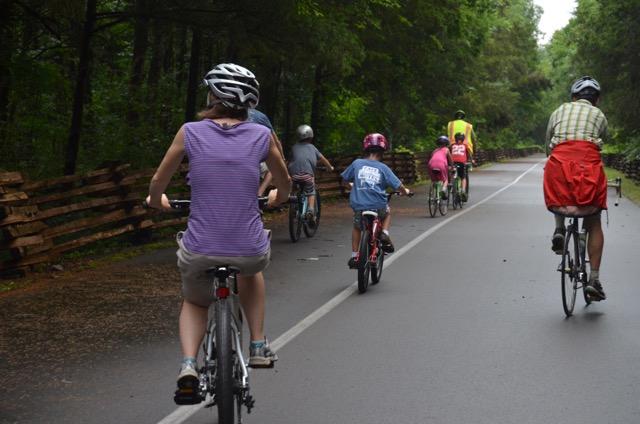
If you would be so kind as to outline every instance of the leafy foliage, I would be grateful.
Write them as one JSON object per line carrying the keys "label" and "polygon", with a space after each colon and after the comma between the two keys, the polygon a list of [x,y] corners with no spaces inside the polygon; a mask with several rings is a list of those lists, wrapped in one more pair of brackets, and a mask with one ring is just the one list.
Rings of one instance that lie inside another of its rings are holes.
{"label": "leafy foliage", "polygon": [[[68,154],[72,113],[83,115],[77,164],[78,172],[111,161],[131,162],[136,166],[156,166],[173,135],[193,110],[204,106],[205,93],[198,88],[199,78],[217,62],[237,62],[255,71],[261,84],[261,109],[270,116],[286,146],[293,142],[292,133],[301,122],[313,125],[320,148],[331,154],[357,153],[362,137],[369,132],[383,132],[396,147],[429,150],[457,108],[466,110],[483,147],[506,146],[540,139],[539,133],[546,120],[549,80],[556,83],[560,77],[541,71],[541,54],[536,43],[539,12],[530,0],[325,0],[276,0],[266,3],[259,0],[189,0],[99,0],[94,14],[88,13],[90,0],[4,1],[0,30],[4,46],[0,60],[0,167],[23,171],[34,177],[60,174]],[[89,16],[95,20],[90,36],[89,74],[83,83],[84,104],[74,106],[73,98],[78,86],[83,27]],[[563,48],[582,49],[573,42],[546,52],[545,58],[561,60]]]}
{"label": "leafy foliage", "polygon": [[574,17],[568,26],[555,34],[545,53],[544,69],[553,85],[553,90],[545,96],[557,102],[568,100],[568,88],[573,80],[583,75],[593,75],[602,85],[602,93],[600,107],[608,117],[612,139],[608,141],[620,147],[615,150],[627,152],[631,157],[640,156],[640,87],[640,46],[637,42],[640,36],[640,3],[635,0],[578,0],[578,4]]}

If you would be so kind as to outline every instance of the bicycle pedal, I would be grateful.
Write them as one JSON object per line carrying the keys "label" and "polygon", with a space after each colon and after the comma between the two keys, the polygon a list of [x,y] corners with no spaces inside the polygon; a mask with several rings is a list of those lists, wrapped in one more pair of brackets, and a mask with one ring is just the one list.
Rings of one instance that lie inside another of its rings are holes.
{"label": "bicycle pedal", "polygon": [[252,396],[248,395],[247,395],[244,400],[243,402],[247,409],[247,413],[251,414],[251,409],[254,407],[255,403],[255,401]]}
{"label": "bicycle pedal", "polygon": [[204,399],[200,396],[198,392],[192,388],[182,388],[175,391],[174,397],[174,402],[179,405],[190,405],[197,404],[201,403]]}
{"label": "bicycle pedal", "polygon": [[270,364],[249,364],[250,369],[251,368],[258,369],[271,369],[275,367],[275,361],[271,361]]}

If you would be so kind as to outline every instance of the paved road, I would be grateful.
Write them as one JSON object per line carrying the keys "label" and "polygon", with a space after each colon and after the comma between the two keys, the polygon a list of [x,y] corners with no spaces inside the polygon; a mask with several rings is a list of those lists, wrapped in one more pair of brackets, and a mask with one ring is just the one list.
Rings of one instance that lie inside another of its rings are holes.
{"label": "paved road", "polygon": [[[565,320],[561,304],[557,258],[549,251],[552,217],[544,210],[541,190],[542,156],[500,164],[472,173],[472,200],[464,210],[437,219],[425,218],[424,195],[395,202],[392,235],[398,249],[420,236],[424,239],[397,253],[384,272],[382,282],[363,295],[350,296],[279,350],[277,370],[253,372],[251,378],[257,407],[245,420],[250,423],[640,423],[640,325],[640,310],[635,303],[640,294],[633,266],[638,256],[640,208],[623,199],[619,208],[611,208],[602,276],[610,300],[584,308],[578,303],[574,317]],[[124,349],[118,356],[94,362],[92,368],[82,372],[90,388],[84,396],[73,392],[60,402],[43,404],[36,422],[71,422],[156,423],[176,410],[170,398],[179,352],[175,339],[142,350]],[[268,272],[268,333],[274,339],[351,285],[356,273],[347,269],[350,223],[343,210],[335,208],[333,221],[324,223],[316,239],[303,240],[294,246],[286,240],[286,228],[277,226],[273,249],[274,261]],[[193,424],[216,422],[214,410],[199,410],[185,421]],[[170,252],[153,260],[174,260]],[[515,184],[495,194],[521,176]]]}

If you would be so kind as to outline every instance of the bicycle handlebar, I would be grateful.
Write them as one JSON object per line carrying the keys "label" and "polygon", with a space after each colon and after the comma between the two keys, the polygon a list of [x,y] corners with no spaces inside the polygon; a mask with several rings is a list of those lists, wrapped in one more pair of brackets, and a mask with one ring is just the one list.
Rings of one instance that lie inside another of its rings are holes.
{"label": "bicycle handlebar", "polygon": [[617,206],[619,205],[619,201],[622,197],[622,178],[620,177],[616,177],[616,178],[609,180],[607,180],[607,186],[610,187],[614,187],[616,191],[617,196],[615,199],[614,205]]}
{"label": "bicycle handlebar", "polygon": [[[405,193],[403,193],[399,191],[394,191],[387,194],[387,199],[390,200],[394,195],[397,196],[403,195]],[[410,193],[405,195],[407,195],[407,197],[412,197],[416,194],[413,192],[409,192]]]}
{"label": "bicycle handlebar", "polygon": [[[191,200],[177,199],[173,200],[169,200],[169,204],[171,208],[177,211],[190,209]],[[268,201],[268,196],[262,196],[257,198],[259,206],[261,210],[265,209]],[[143,200],[142,205],[145,209],[152,208],[148,204],[146,200]],[[295,201],[295,197],[290,197],[290,202],[293,198]]]}

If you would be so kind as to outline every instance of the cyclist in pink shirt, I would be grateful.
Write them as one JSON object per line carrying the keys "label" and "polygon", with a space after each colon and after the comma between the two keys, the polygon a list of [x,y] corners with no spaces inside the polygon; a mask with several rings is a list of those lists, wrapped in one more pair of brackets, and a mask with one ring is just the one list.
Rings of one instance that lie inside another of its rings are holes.
{"label": "cyclist in pink shirt", "polygon": [[432,181],[443,181],[443,187],[442,196],[445,200],[447,196],[446,189],[448,185],[448,171],[449,167],[453,162],[451,154],[448,148],[449,142],[449,138],[443,135],[436,140],[436,149],[432,152],[427,165],[430,177]]}

